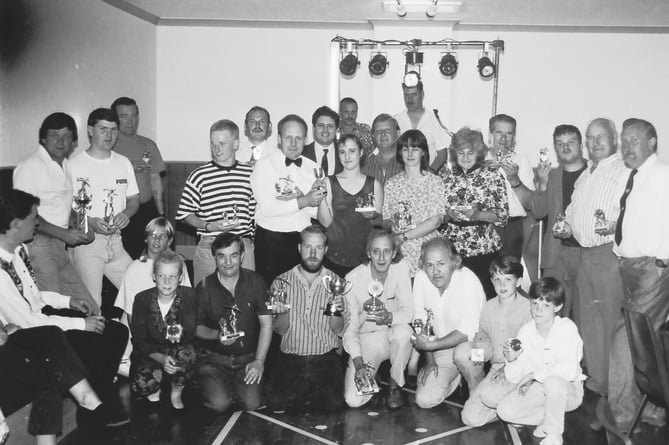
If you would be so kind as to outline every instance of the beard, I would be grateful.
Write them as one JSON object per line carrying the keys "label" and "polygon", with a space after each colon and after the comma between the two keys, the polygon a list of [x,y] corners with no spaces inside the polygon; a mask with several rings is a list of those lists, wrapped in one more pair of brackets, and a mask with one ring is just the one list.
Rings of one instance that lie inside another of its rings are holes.
{"label": "beard", "polygon": [[322,260],[314,257],[307,258],[301,258],[301,267],[306,271],[310,273],[315,273],[319,271],[322,267]]}

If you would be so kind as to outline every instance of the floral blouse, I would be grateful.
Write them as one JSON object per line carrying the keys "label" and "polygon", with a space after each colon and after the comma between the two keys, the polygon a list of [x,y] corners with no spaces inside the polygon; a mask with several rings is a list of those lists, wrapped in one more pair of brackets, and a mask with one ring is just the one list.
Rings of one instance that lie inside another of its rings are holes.
{"label": "floral blouse", "polygon": [[[394,220],[403,207],[407,209],[413,223],[417,225],[433,216],[442,215],[445,211],[445,187],[443,178],[429,172],[417,179],[409,180],[404,172],[389,178],[384,187],[383,219]],[[419,238],[409,240],[401,244],[401,252],[410,265],[410,273],[412,277],[417,273],[421,247],[424,242],[439,235],[438,230],[432,232]]]}
{"label": "floral blouse", "polygon": [[508,200],[504,178],[499,171],[476,165],[466,173],[458,166],[454,167],[452,171],[447,171],[443,174],[446,187],[446,199],[448,207],[478,205],[482,211],[494,211],[498,216],[498,221],[494,223],[480,222],[465,222],[455,223],[451,221],[441,228],[442,234],[453,242],[456,249],[462,256],[469,257],[496,252],[502,248],[502,240],[495,229],[495,225],[502,227],[506,226],[508,215]]}

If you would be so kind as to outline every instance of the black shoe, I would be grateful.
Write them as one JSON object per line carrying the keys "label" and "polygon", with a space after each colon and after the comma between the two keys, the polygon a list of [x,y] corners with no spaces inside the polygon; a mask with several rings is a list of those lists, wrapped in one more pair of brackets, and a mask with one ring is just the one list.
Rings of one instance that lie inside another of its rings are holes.
{"label": "black shoe", "polygon": [[396,409],[404,406],[406,402],[406,398],[400,386],[391,387],[388,395],[387,402],[387,406],[392,409]]}
{"label": "black shoe", "polygon": [[89,410],[79,406],[76,416],[78,427],[85,430],[89,430],[98,429],[102,427],[115,427],[127,424],[130,420],[128,416],[120,410],[118,411],[112,412],[108,410],[106,405],[101,404],[94,410]]}

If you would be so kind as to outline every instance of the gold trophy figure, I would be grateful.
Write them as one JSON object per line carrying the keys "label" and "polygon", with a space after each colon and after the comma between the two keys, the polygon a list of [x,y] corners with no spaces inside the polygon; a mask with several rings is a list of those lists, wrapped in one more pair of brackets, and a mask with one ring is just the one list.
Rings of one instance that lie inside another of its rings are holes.
{"label": "gold trophy figure", "polygon": [[561,234],[566,232],[566,225],[565,216],[563,212],[559,212],[556,216],[556,220],[552,230],[554,233]]}
{"label": "gold trophy figure", "polygon": [[235,203],[233,206],[232,213],[232,217],[229,216],[229,212],[227,210],[223,212],[222,219],[224,227],[232,226],[235,225],[239,224],[238,209],[238,207]]}
{"label": "gold trophy figure", "polygon": [[180,343],[183,333],[183,326],[176,320],[172,318],[167,322],[166,331],[166,339],[171,343],[176,344]]}
{"label": "gold trophy figure", "polygon": [[598,209],[594,211],[595,222],[595,226],[594,231],[598,234],[604,236],[608,233],[608,225],[604,211],[602,209]]}
{"label": "gold trophy figure", "polygon": [[397,211],[393,214],[394,230],[399,233],[403,233],[408,231],[416,227],[415,223],[413,222],[413,218],[410,213],[411,203],[404,201],[398,202]]}
{"label": "gold trophy figure", "polygon": [[86,189],[91,187],[90,186],[88,178],[81,177],[76,179],[81,185],[73,199],[73,208],[76,214],[75,227],[87,234],[89,230],[87,211],[91,209],[92,195],[87,193]]}
{"label": "gold trophy figure", "polygon": [[423,331],[424,335],[431,341],[435,339],[435,335],[433,325],[434,316],[434,312],[430,309],[426,309],[427,317]]}
{"label": "gold trophy figure", "polygon": [[240,311],[236,304],[232,306],[226,306],[223,308],[228,310],[227,315],[219,319],[219,325],[221,329],[219,335],[219,341],[226,342],[240,338],[245,336],[245,332],[238,330],[238,314]]}
{"label": "gold trophy figure", "polygon": [[275,288],[269,290],[268,293],[269,297],[266,303],[267,310],[274,310],[279,303],[283,303],[284,307],[288,308],[292,307],[288,304],[285,304],[287,300],[287,289],[286,289],[289,284],[286,280],[279,278],[276,279],[277,284]]}
{"label": "gold trophy figure", "polygon": [[282,200],[287,200],[295,198],[298,196],[297,187],[293,180],[289,176],[285,177],[279,178],[275,184],[275,189],[277,193],[276,198]]}
{"label": "gold trophy figure", "polygon": [[542,164],[548,164],[550,163],[549,158],[549,153],[547,148],[541,148],[539,154],[539,163]]}
{"label": "gold trophy figure", "polygon": [[379,387],[374,377],[374,368],[368,361],[365,365],[365,378],[362,377],[356,372],[354,376],[354,382],[356,386],[356,393],[358,396],[375,394],[379,392]]}
{"label": "gold trophy figure", "polygon": [[384,304],[379,298],[383,293],[383,284],[379,281],[375,279],[370,284],[368,287],[368,293],[370,294],[370,298],[363,304],[363,309],[367,314],[367,321],[374,322],[376,321],[376,314],[385,308]]}
{"label": "gold trophy figure", "polygon": [[143,152],[142,156],[142,160],[144,163],[144,168],[148,170],[152,169],[152,164],[151,166],[150,162],[152,158],[152,154],[151,151],[147,149]]}
{"label": "gold trophy figure", "polygon": [[373,193],[369,193],[364,196],[360,196],[356,198],[356,206],[355,211],[361,213],[376,212],[375,202],[375,198]]}
{"label": "gold trophy figure", "polygon": [[104,216],[103,218],[104,222],[111,226],[113,225],[114,221],[115,214],[114,205],[114,196],[118,196],[115,189],[103,189],[107,194],[103,201],[105,205],[104,208]]}
{"label": "gold trophy figure", "polygon": [[420,335],[423,333],[424,327],[424,323],[422,319],[418,318],[411,323],[411,326],[414,331],[416,335]]}
{"label": "gold trophy figure", "polygon": [[322,279],[322,283],[326,290],[331,296],[331,297],[323,311],[323,315],[342,317],[342,312],[337,307],[335,301],[336,298],[344,295],[350,291],[352,283],[340,277],[325,275]]}

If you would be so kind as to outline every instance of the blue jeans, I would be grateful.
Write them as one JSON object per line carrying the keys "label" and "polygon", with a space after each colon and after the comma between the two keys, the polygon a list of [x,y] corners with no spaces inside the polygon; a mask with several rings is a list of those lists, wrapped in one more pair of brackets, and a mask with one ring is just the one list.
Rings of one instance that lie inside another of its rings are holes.
{"label": "blue jeans", "polygon": [[245,410],[256,410],[260,405],[262,401],[261,383],[247,384],[243,381],[246,375],[246,365],[254,359],[254,354],[236,355],[227,355],[204,351],[198,356],[197,371],[205,406],[218,413],[226,412],[234,400],[241,402]]}

